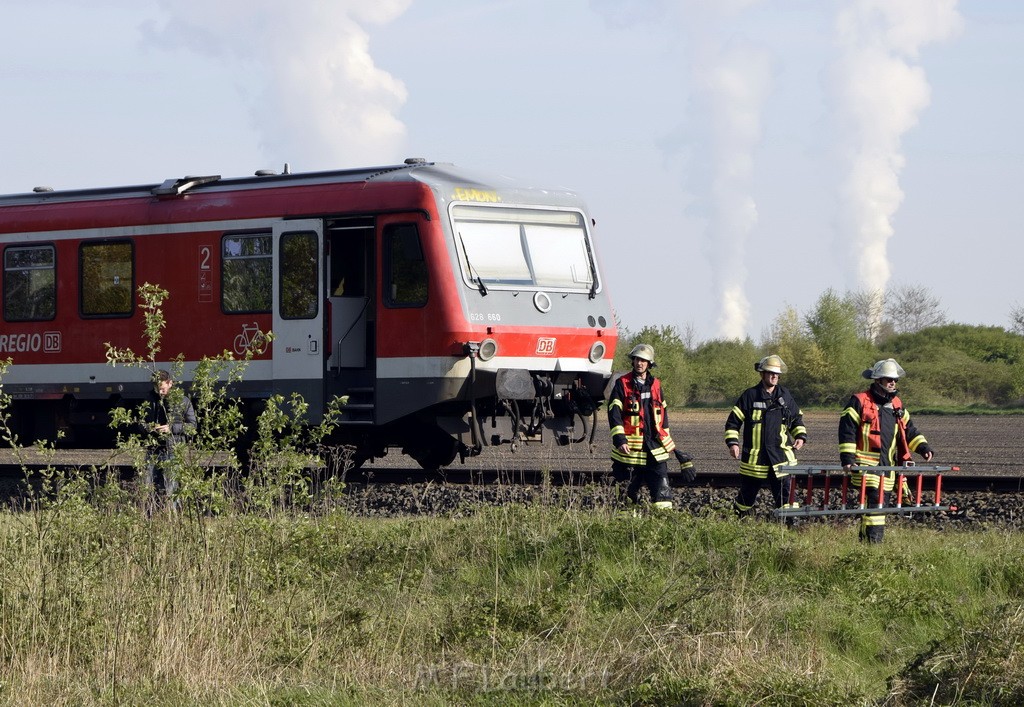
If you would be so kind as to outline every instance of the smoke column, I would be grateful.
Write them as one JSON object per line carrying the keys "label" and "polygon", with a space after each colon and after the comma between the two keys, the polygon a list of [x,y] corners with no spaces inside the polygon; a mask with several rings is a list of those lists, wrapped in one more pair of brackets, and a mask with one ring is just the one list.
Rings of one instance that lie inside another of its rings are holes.
{"label": "smoke column", "polygon": [[[616,28],[647,23],[675,37],[684,32],[688,49],[687,71],[691,76],[690,108],[680,133],[661,142],[667,153],[688,153],[685,182],[692,200],[686,207],[705,222],[705,252],[711,264],[712,285],[718,305],[717,337],[738,340],[747,336],[751,308],[745,292],[747,240],[758,222],[757,207],[752,195],[754,153],[761,140],[761,111],[772,84],[770,54],[738,34],[734,21],[745,9],[761,0],[590,0],[591,7]],[[683,254],[669,252],[665,255],[675,259]]]}
{"label": "smoke column", "polygon": [[693,169],[688,180],[698,208],[706,220],[707,253],[712,265],[712,283],[718,299],[717,334],[720,338],[741,339],[747,336],[751,307],[745,291],[747,242],[758,221],[757,205],[752,195],[754,153],[761,139],[761,111],[771,87],[771,62],[767,52],[735,34],[726,42],[720,38],[731,29],[727,21],[752,2],[711,1],[686,3],[683,20],[688,29],[693,48],[691,62],[694,90],[690,119],[696,132],[693,148]]}
{"label": "smoke column", "polygon": [[887,253],[887,241],[893,233],[892,218],[904,198],[898,179],[905,162],[901,149],[901,136],[916,124],[920,114],[930,101],[930,89],[922,68],[916,64],[921,46],[951,37],[960,29],[962,20],[956,9],[956,0],[851,0],[838,14],[836,26],[840,57],[833,70],[840,135],[841,158],[846,176],[840,187],[840,236],[848,254],[849,279],[880,301],[892,273]]}
{"label": "smoke column", "polygon": [[365,25],[391,22],[405,11],[412,0],[333,0],[329,2],[262,0],[160,0],[167,19],[163,25],[143,28],[152,43],[168,48],[182,48],[239,63],[239,67],[255,75],[256,92],[251,101],[252,122],[262,136],[265,157],[279,163],[292,162],[302,170],[345,167],[390,162],[400,153],[406,126],[394,116],[407,99],[404,84],[373,64]]}

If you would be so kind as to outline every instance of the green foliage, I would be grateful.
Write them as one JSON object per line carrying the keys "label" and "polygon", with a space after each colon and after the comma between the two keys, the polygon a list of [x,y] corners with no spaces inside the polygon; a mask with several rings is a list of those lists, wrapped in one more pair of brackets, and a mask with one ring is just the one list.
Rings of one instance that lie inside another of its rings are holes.
{"label": "green foliage", "polygon": [[300,395],[294,393],[287,401],[280,394],[269,398],[257,421],[257,438],[251,451],[248,473],[242,482],[248,501],[252,508],[266,513],[295,506],[303,508],[313,503],[317,493],[309,470],[327,469],[327,487],[318,489],[329,497],[342,488],[336,477],[344,470],[349,455],[322,447],[323,443],[335,426],[340,415],[340,401],[334,400],[318,425],[310,427],[308,423],[308,405]]}
{"label": "green foliage", "polygon": [[828,397],[828,383],[825,377],[828,371],[834,368],[828,360],[826,353],[814,339],[795,309],[789,308],[776,318],[765,344],[768,349],[780,355],[787,364],[788,369],[782,380],[783,385],[789,388],[801,405],[816,403]]}
{"label": "green foliage", "polygon": [[715,340],[704,343],[697,347],[692,355],[692,364],[693,376],[690,382],[691,398],[694,402],[706,404],[732,404],[742,391],[754,384],[760,379],[752,366],[761,358],[758,350],[749,338],[743,341],[729,340]]}
{"label": "green foliage", "polygon": [[878,328],[873,325],[874,299],[863,293],[839,294],[827,289],[806,316],[789,306],[774,320],[757,347],[752,341],[712,340],[692,346],[692,334],[685,337],[673,326],[649,326],[635,334],[623,329],[614,369],[628,371],[628,353],[637,342],[654,345],[659,366],[655,373],[662,379],[670,405],[729,405],[742,390],[758,382],[751,365],[768,353],[778,353],[789,366],[781,384],[789,388],[802,406],[840,406],[854,392],[867,386],[860,373],[878,360],[894,356],[909,372],[900,387],[911,408],[1024,407],[1024,336],[996,327],[948,324],[923,328],[913,333],[882,336],[878,346],[867,337]]}
{"label": "green foliage", "polygon": [[820,524],[793,533],[778,525],[668,513],[634,516],[596,510],[584,512],[536,505],[478,508],[462,518],[355,519],[343,513],[255,515],[228,512],[218,517],[153,516],[89,504],[0,515],[0,629],[5,637],[3,698],[26,703],[347,703],[492,704],[1018,704],[1024,695],[1024,616],[1019,605],[1024,542],[1018,533],[942,533],[903,525],[892,528],[893,542],[872,548],[859,544],[849,529]]}
{"label": "green foliage", "polygon": [[846,400],[851,393],[862,386],[861,372],[874,362],[872,348],[870,344],[858,336],[857,317],[856,309],[849,297],[841,297],[829,289],[819,298],[814,309],[805,319],[811,338],[821,353],[820,367],[807,372],[814,377],[817,390],[808,392],[806,402],[813,404],[838,405]]}
{"label": "green foliage", "polygon": [[1024,395],[1024,338],[997,327],[952,324],[893,337],[886,342],[886,350],[899,360],[908,372],[900,387],[919,404],[937,405],[986,403],[992,405],[1019,404]]}
{"label": "green foliage", "polygon": [[631,369],[631,364],[628,354],[637,344],[644,343],[654,347],[656,367],[653,372],[661,381],[665,399],[673,406],[681,406],[690,402],[688,381],[690,371],[685,344],[677,328],[673,326],[647,327],[634,334],[625,332],[617,348],[614,364],[615,371],[624,372]]}
{"label": "green foliage", "polygon": [[[201,359],[192,370],[190,390],[199,424],[186,443],[173,445],[171,459],[154,462],[150,439],[138,431],[144,428],[145,417],[142,408],[115,409],[111,423],[118,432],[119,451],[132,456],[140,477],[148,464],[159,463],[165,475],[170,474],[179,482],[171,507],[200,512],[223,512],[230,500],[226,491],[232,470],[241,472],[241,486],[247,508],[268,512],[308,507],[320,499],[330,499],[344,487],[336,477],[347,465],[351,450],[324,446],[339,417],[338,401],[334,402],[316,427],[307,424],[308,405],[298,393],[286,400],[279,394],[268,399],[255,421],[255,434],[248,436],[247,417],[241,401],[229,394],[234,385],[241,382],[251,359],[274,340],[270,332],[248,348],[240,361],[230,352]],[[165,322],[162,307],[170,294],[158,286],[145,283],[138,290],[144,317],[145,355],[107,345],[107,362],[146,369],[155,376]],[[249,463],[244,470],[236,456],[236,448],[252,440]],[[173,361],[172,378],[181,380],[184,367],[181,355]],[[175,385],[168,394],[170,407],[181,401],[183,390]],[[220,464],[210,463],[219,456]],[[307,241],[295,240],[302,247]],[[309,258],[297,257],[304,264]],[[142,489],[145,495],[154,489]]]}

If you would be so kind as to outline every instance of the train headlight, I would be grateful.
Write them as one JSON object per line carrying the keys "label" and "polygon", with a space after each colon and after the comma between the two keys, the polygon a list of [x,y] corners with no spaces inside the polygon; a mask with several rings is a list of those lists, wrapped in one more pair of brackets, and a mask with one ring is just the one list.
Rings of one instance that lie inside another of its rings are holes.
{"label": "train headlight", "polygon": [[498,348],[497,342],[490,338],[489,338],[482,341],[479,349],[478,358],[482,361],[489,361],[496,355]]}
{"label": "train headlight", "polygon": [[552,306],[552,301],[550,297],[546,292],[539,291],[534,294],[533,301],[534,305],[541,313],[545,313],[549,312]]}
{"label": "train headlight", "polygon": [[604,358],[606,351],[606,345],[602,342],[598,341],[593,344],[588,355],[590,362],[597,363]]}

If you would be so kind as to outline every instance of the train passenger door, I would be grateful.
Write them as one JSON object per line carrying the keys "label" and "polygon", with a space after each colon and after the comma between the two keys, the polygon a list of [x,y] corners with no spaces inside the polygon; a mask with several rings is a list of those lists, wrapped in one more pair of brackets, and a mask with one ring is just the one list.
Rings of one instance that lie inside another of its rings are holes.
{"label": "train passenger door", "polygon": [[327,352],[327,368],[339,377],[343,368],[346,375],[357,369],[372,367],[374,355],[373,326],[376,318],[373,304],[374,278],[373,254],[374,248],[374,217],[345,217],[329,221],[326,230],[329,292],[328,296],[330,320],[328,330],[331,334]]}
{"label": "train passenger door", "polygon": [[319,220],[299,220],[276,223],[273,228],[274,243],[273,254],[274,275],[273,282],[273,366],[274,392],[288,396],[292,391],[301,393],[310,407],[311,422],[317,423],[324,404],[323,287],[323,223]]}

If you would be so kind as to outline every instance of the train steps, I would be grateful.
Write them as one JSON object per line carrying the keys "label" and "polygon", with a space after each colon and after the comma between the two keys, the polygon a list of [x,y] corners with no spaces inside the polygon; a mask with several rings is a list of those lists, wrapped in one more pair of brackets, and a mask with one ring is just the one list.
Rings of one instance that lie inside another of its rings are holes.
{"label": "train steps", "polygon": [[373,386],[367,387],[355,387],[348,390],[347,394],[341,397],[342,403],[340,408],[342,414],[338,424],[354,426],[375,424],[375,390]]}

